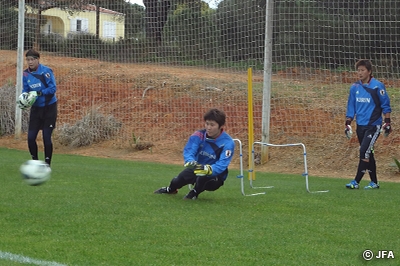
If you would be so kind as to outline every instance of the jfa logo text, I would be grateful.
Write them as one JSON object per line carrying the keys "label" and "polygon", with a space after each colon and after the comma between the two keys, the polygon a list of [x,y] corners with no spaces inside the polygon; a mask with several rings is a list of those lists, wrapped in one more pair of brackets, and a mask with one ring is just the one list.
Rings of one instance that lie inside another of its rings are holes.
{"label": "jfa logo text", "polygon": [[362,255],[364,259],[368,261],[374,259],[372,258],[381,259],[394,259],[395,257],[394,252],[389,250],[380,250],[375,254],[370,250],[365,250]]}
{"label": "jfa logo text", "polygon": [[390,259],[388,258],[393,259],[395,258],[393,251],[380,250],[382,251],[378,251],[377,255],[374,257],[378,259],[383,259],[385,258]]}

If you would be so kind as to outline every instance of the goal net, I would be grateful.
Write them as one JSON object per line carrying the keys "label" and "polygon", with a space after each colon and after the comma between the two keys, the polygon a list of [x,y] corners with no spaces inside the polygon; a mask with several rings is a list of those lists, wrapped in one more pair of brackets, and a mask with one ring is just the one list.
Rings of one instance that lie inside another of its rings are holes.
{"label": "goal net", "polygon": [[[52,68],[56,76],[59,113],[54,138],[64,145],[82,146],[105,140],[119,147],[151,147],[168,157],[168,151],[180,151],[189,135],[203,125],[202,115],[209,108],[222,108],[227,114],[226,129],[231,136],[241,140],[246,152],[248,143],[247,104],[247,68],[253,69],[254,139],[260,142],[262,137],[263,74],[266,15],[266,0],[144,0],[146,5],[120,0],[63,1],[59,0],[49,1],[26,0],[24,51],[35,47],[41,54],[40,62]],[[357,157],[358,147],[356,139],[349,141],[344,137],[344,120],[349,87],[356,79],[354,65],[359,58],[371,59],[374,65],[374,76],[385,83],[392,100],[394,125],[400,124],[396,115],[399,110],[399,82],[400,2],[396,0],[362,1],[275,0],[273,6],[272,73],[270,136],[270,143],[303,143],[307,146],[310,171],[321,168],[333,171],[354,167],[354,162],[348,163],[348,159]],[[10,100],[1,100],[0,134],[9,133],[10,121],[14,111],[15,83],[18,41],[18,1],[0,1],[0,30],[1,90],[10,94]],[[396,129],[388,139],[380,138],[377,145],[399,144],[399,136]],[[292,161],[282,162],[289,167],[301,167],[301,158],[291,157]],[[385,164],[398,152],[393,149],[382,159]],[[279,154],[271,150],[270,159],[280,162]],[[91,128],[91,132],[79,130],[86,127]]]}

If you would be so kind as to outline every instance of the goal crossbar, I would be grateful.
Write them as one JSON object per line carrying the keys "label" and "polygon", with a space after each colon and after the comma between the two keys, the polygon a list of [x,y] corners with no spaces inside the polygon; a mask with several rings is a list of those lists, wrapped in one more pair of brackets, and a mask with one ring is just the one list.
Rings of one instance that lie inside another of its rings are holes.
{"label": "goal crossbar", "polygon": [[[254,171],[253,167],[254,165],[254,146],[258,144],[259,145],[277,147],[287,147],[300,146],[303,148],[304,168],[304,173],[301,175],[305,176],[306,190],[310,193],[318,193],[329,192],[329,190],[313,191],[310,190],[309,187],[308,173],[306,153],[306,148],[303,143],[285,144],[274,144],[259,142],[254,142],[252,145],[252,154],[251,158],[252,160],[248,171],[249,173]],[[240,172],[237,176],[240,180],[241,188],[241,192],[243,196],[253,196],[262,195],[266,194],[266,191],[254,193],[247,194],[245,190],[244,177],[243,157],[243,153],[242,142],[237,137],[234,141],[238,143],[239,149],[239,162]],[[265,189],[272,188],[275,186],[271,186],[257,187],[253,186],[252,178],[250,178],[250,188],[255,189]],[[189,190],[193,188],[189,183]]]}
{"label": "goal crossbar", "polygon": [[[254,142],[252,145],[252,153],[251,160],[252,160],[249,165],[249,172],[253,172],[254,170],[255,153],[254,150],[255,145],[267,146],[276,147],[286,147],[301,146],[303,149],[303,151],[304,173],[302,174],[305,178],[305,183],[307,192],[312,193],[320,193],[329,192],[329,190],[327,190],[311,191],[309,187],[308,169],[307,162],[307,157],[306,148],[304,144],[303,143],[281,144],[274,144],[262,142]],[[260,187],[254,187],[252,178],[250,178],[250,187],[254,189],[265,188],[271,188],[274,186]],[[242,180],[242,194],[245,195],[243,186],[243,177]],[[265,194],[265,192],[263,193],[257,193],[260,194]]]}

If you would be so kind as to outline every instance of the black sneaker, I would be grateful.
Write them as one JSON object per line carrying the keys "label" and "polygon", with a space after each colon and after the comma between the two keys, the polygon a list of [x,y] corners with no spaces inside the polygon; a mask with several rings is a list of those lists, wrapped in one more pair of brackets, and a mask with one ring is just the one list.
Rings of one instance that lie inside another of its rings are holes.
{"label": "black sneaker", "polygon": [[178,192],[178,190],[171,191],[169,187],[163,187],[159,189],[154,191],[155,194],[177,194]]}
{"label": "black sneaker", "polygon": [[197,194],[195,190],[193,189],[182,199],[189,200],[196,200],[198,195]]}

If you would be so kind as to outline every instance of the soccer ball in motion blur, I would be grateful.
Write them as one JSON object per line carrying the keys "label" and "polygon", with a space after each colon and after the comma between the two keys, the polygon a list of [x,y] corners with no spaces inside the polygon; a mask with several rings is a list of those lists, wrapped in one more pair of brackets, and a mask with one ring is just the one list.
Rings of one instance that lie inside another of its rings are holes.
{"label": "soccer ball in motion blur", "polygon": [[32,186],[37,186],[42,184],[49,180],[51,175],[51,169],[47,163],[43,161],[37,160],[28,160],[20,166],[20,171],[22,175],[22,177],[26,183]]}

